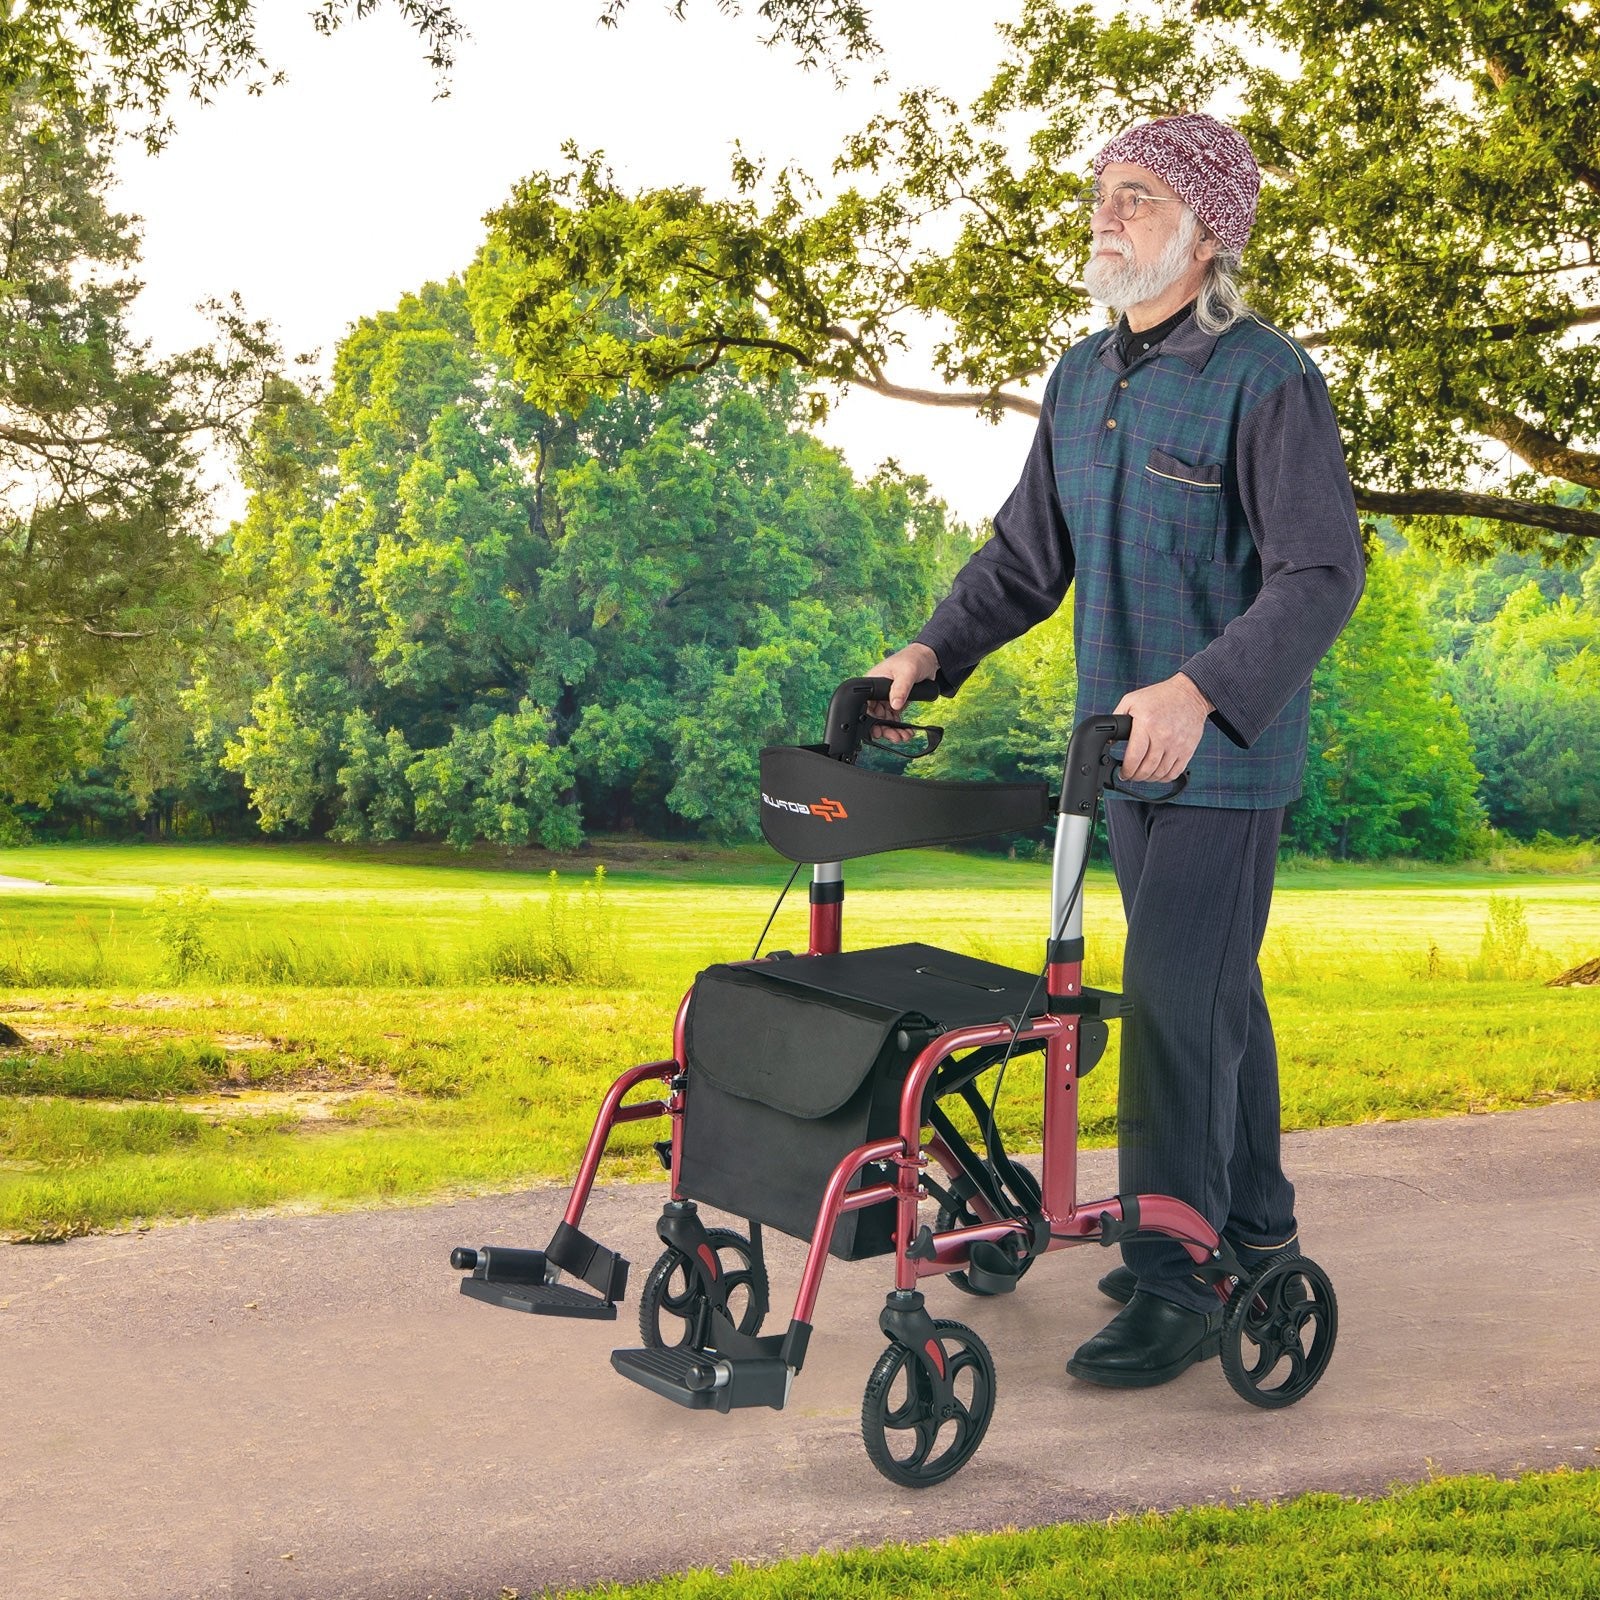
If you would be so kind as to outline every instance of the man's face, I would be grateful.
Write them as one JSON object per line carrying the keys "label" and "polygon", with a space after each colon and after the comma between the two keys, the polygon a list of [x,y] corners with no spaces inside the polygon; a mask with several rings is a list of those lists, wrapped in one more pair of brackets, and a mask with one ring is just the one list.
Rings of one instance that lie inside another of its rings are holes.
{"label": "man's face", "polygon": [[[1168,183],[1151,170],[1128,162],[1108,162],[1097,183],[1103,198],[1091,214],[1091,254],[1084,271],[1084,285],[1092,298],[1119,311],[1156,299],[1191,275],[1197,289],[1204,272],[1204,262],[1214,252],[1214,241],[1202,237],[1198,222]],[[1130,218],[1119,217],[1114,205],[1120,197],[1126,210],[1131,197],[1138,197]]]}

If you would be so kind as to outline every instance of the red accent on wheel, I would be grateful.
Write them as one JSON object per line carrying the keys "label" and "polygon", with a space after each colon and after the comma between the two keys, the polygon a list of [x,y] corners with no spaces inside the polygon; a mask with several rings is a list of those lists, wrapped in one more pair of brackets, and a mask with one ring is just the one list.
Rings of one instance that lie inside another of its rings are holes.
{"label": "red accent on wheel", "polygon": [[708,1244],[703,1244],[698,1247],[698,1253],[701,1259],[705,1263],[708,1273],[714,1282],[719,1276],[719,1268],[716,1256]]}
{"label": "red accent on wheel", "polygon": [[937,1340],[928,1340],[924,1348],[941,1378],[945,1376],[945,1363],[941,1347]]}

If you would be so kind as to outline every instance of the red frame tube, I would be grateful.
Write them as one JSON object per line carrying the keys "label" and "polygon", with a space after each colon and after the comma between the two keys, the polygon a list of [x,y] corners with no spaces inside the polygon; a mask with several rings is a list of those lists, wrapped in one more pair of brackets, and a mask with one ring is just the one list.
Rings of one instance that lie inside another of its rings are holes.
{"label": "red frame tube", "polygon": [[670,1082],[681,1071],[676,1059],[645,1064],[626,1071],[613,1082],[598,1113],[564,1216],[567,1226],[578,1228],[611,1128],[615,1123],[664,1114],[670,1109],[666,1102],[653,1101],[622,1108],[621,1101],[634,1086],[653,1077]]}
{"label": "red frame tube", "polygon": [[[970,1246],[982,1240],[994,1242],[1027,1230],[1017,1221],[994,1219],[932,1235],[932,1258],[913,1258],[906,1253],[916,1234],[921,1170],[931,1156],[949,1170],[958,1164],[937,1134],[922,1142],[922,1106],[926,1090],[940,1064],[959,1052],[1010,1041],[1012,1026],[998,1023],[953,1030],[932,1041],[912,1062],[902,1092],[899,1140],[877,1140],[850,1153],[837,1165],[825,1189],[796,1300],[794,1319],[811,1324],[835,1224],[844,1212],[892,1198],[897,1202],[896,1288],[911,1290],[919,1278],[945,1274],[968,1266]],[[1046,1040],[1042,1210],[1053,1234],[1046,1248],[1051,1251],[1099,1240],[1103,1217],[1123,1221],[1123,1202],[1116,1196],[1080,1203],[1076,1196],[1078,1013],[1050,1013],[1034,1019],[1016,1035],[1017,1042]],[[1199,1265],[1208,1261],[1218,1241],[1215,1232],[1191,1206],[1171,1196],[1139,1195],[1139,1228],[1175,1238]],[[1062,962],[1048,967],[1049,993],[1054,1001],[1081,994],[1081,964]],[[847,1193],[848,1184],[864,1166],[890,1160],[899,1167],[898,1181]],[[989,1208],[976,1196],[971,1203],[980,1216]]]}
{"label": "red frame tube", "polygon": [[842,928],[842,899],[826,903],[818,903],[813,901],[810,906],[808,955],[836,954],[841,950]]}
{"label": "red frame tube", "polygon": [[[954,1029],[931,1042],[913,1060],[902,1090],[899,1135],[860,1146],[838,1162],[825,1188],[796,1298],[794,1320],[811,1324],[834,1229],[842,1214],[893,1200],[897,1206],[896,1287],[908,1291],[922,1278],[966,1268],[973,1243],[998,1240],[1027,1230],[1020,1222],[995,1217],[980,1195],[970,1200],[980,1223],[931,1235],[931,1254],[915,1259],[906,1253],[916,1234],[918,1202],[926,1196],[919,1175],[931,1157],[949,1171],[960,1170],[954,1154],[936,1134],[922,1142],[922,1105],[937,1067],[959,1052],[1007,1042],[1014,1036],[1009,1022]],[[1080,1204],[1076,1198],[1078,1014],[1049,1012],[1016,1033],[1016,1043],[1045,1040],[1042,1209],[1052,1235],[1047,1251],[1099,1240],[1103,1217],[1123,1221],[1123,1200],[1115,1196]],[[680,1001],[673,1027],[674,1058],[633,1067],[614,1080],[599,1110],[564,1217],[569,1226],[578,1227],[610,1132],[614,1124],[667,1114],[672,1118],[671,1193],[680,1200],[681,1146],[686,1019],[692,988]],[[1199,1265],[1208,1262],[1219,1238],[1195,1209],[1171,1196],[1139,1195],[1139,1228],[1173,1236]],[[837,952],[843,907],[836,901],[811,907],[811,955]],[[1046,972],[1052,1003],[1081,994],[1081,962],[1051,962]],[[896,1180],[848,1192],[848,1186],[863,1166],[890,1161],[899,1169]],[[621,1105],[630,1089],[652,1077],[673,1084],[669,1099]]]}

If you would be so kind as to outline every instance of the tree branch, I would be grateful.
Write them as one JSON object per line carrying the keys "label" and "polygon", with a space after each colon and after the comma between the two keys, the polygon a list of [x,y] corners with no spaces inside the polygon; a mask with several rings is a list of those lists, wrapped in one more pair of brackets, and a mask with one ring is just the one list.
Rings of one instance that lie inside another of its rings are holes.
{"label": "tree branch", "polygon": [[[1460,330],[1463,337],[1470,337],[1482,334],[1499,341],[1525,336],[1560,332],[1572,327],[1600,323],[1600,305],[1574,308],[1572,312],[1491,324],[1484,327]],[[1294,335],[1297,342],[1307,350],[1336,346],[1345,342],[1339,329]]]}
{"label": "tree branch", "polygon": [[1463,491],[1428,489],[1397,492],[1377,491],[1356,486],[1354,491],[1356,506],[1361,510],[1394,517],[1433,515],[1473,517],[1547,529],[1565,535],[1600,540],[1600,513],[1571,507]]}
{"label": "tree branch", "polygon": [[1600,454],[1572,449],[1554,436],[1534,426],[1515,414],[1495,407],[1474,407],[1472,423],[1483,432],[1505,444],[1529,465],[1541,473],[1600,490]]}

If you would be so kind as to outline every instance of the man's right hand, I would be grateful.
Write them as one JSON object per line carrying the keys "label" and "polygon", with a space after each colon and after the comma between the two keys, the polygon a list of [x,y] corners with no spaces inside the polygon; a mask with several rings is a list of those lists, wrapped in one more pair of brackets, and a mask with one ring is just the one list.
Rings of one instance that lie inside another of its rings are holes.
{"label": "man's right hand", "polygon": [[[939,671],[939,662],[934,652],[925,645],[915,642],[890,655],[863,676],[871,678],[887,678],[891,680],[890,700],[869,702],[867,709],[870,715],[885,719],[897,719],[907,703],[912,687],[918,682],[934,679]],[[897,743],[913,737],[912,733],[881,729],[877,736]]]}

